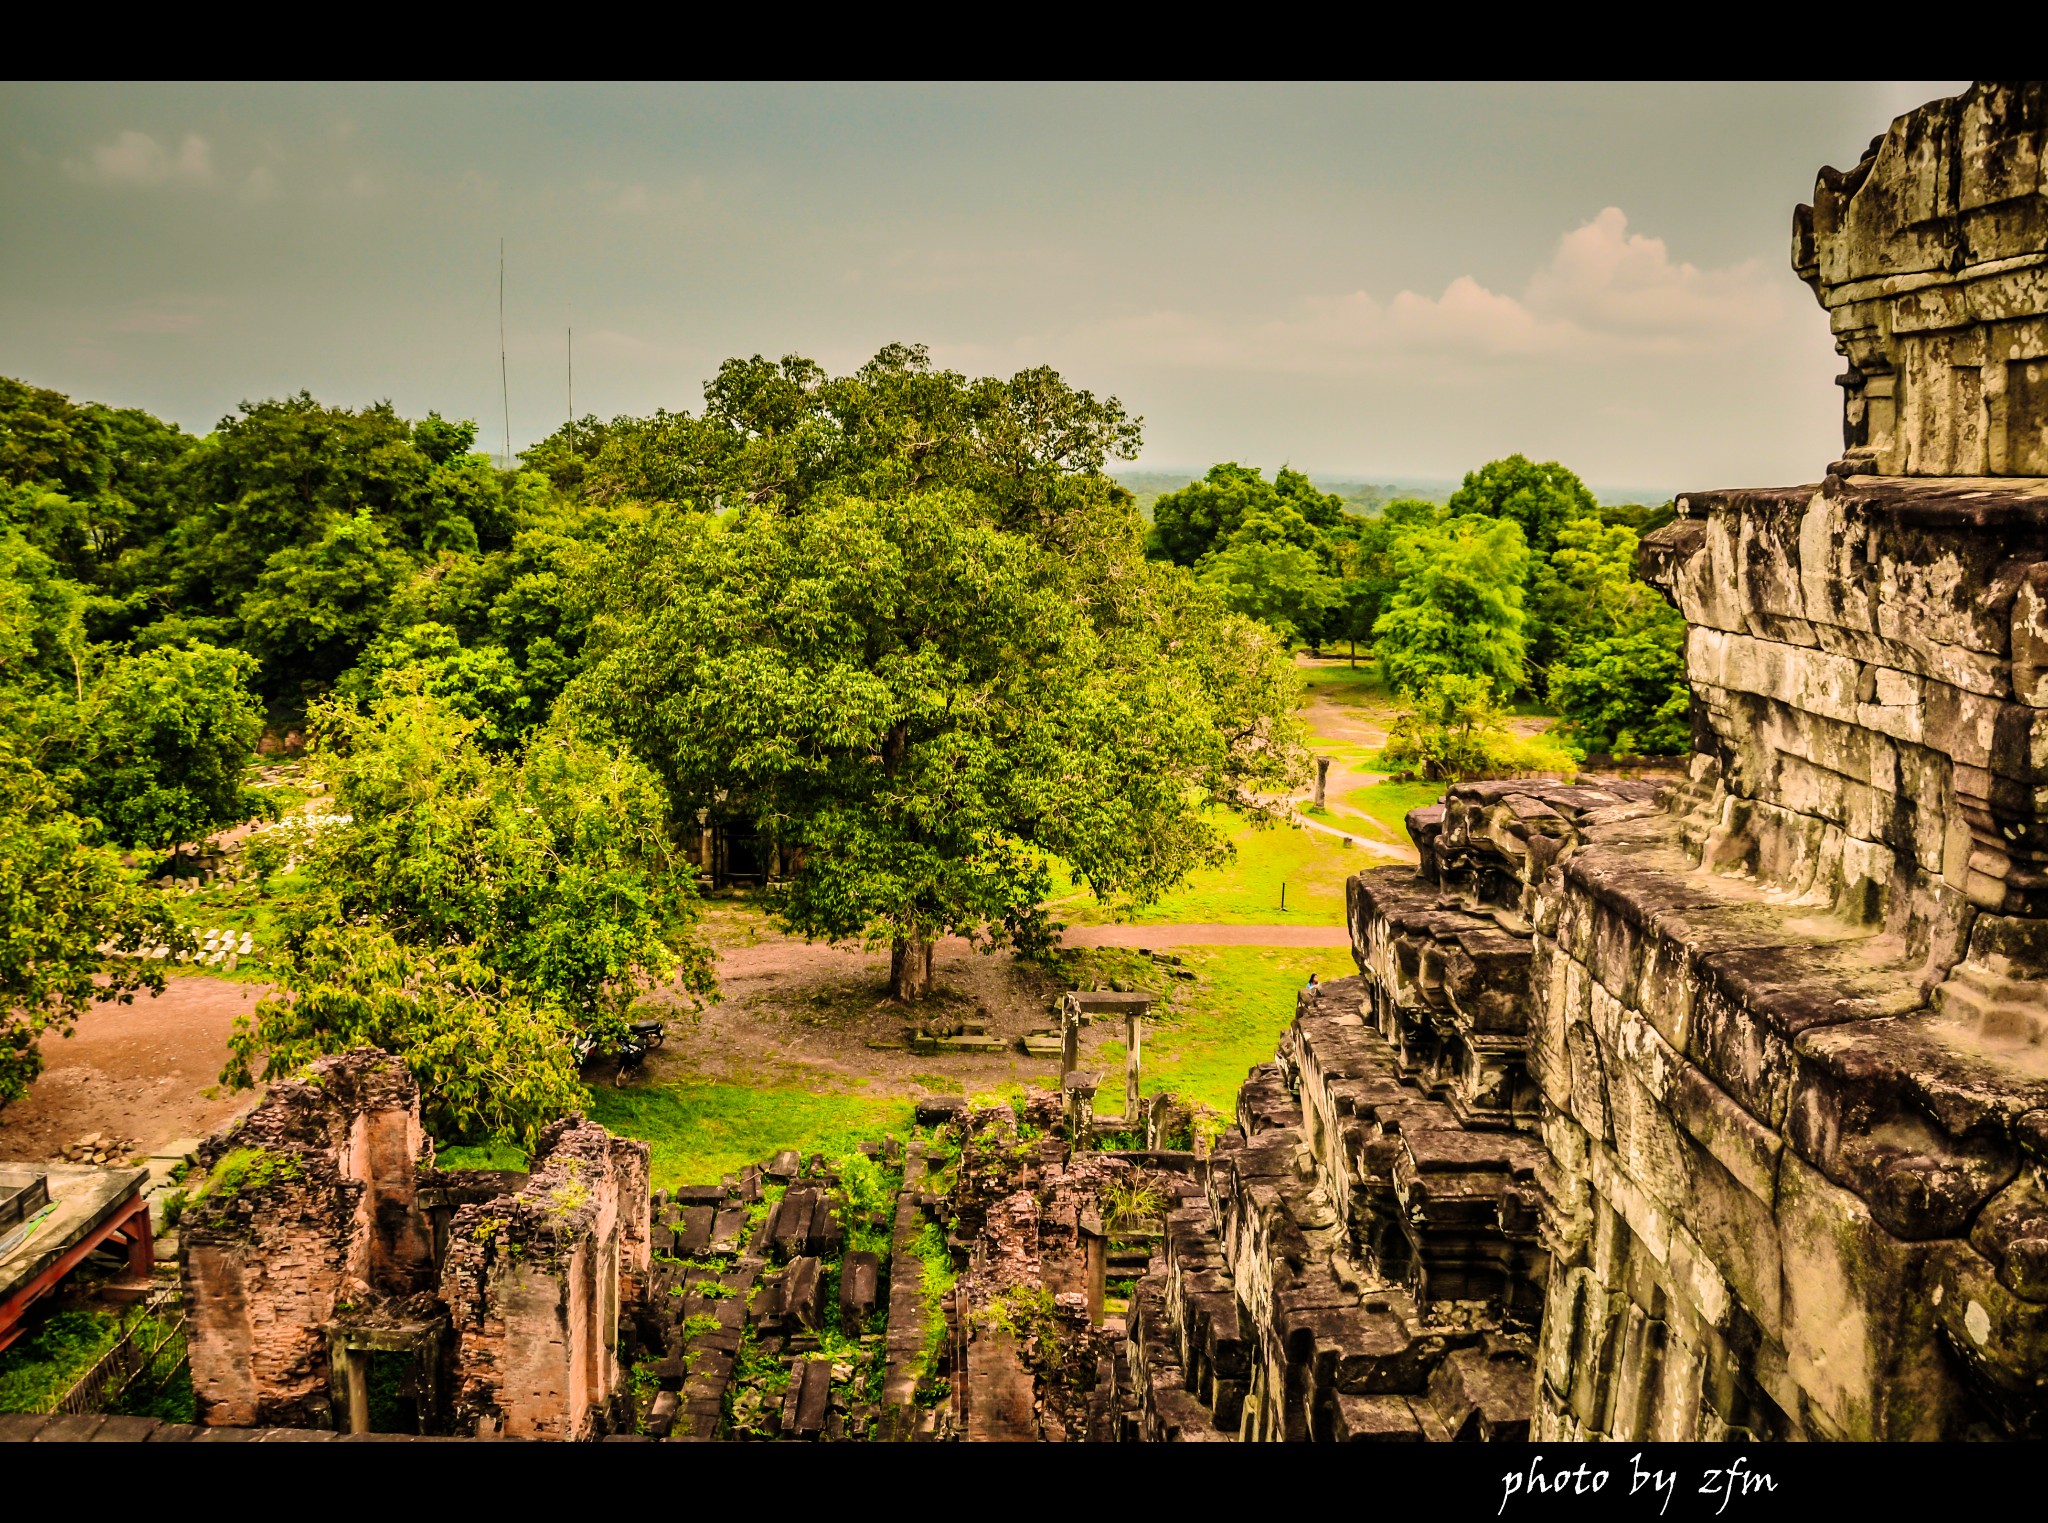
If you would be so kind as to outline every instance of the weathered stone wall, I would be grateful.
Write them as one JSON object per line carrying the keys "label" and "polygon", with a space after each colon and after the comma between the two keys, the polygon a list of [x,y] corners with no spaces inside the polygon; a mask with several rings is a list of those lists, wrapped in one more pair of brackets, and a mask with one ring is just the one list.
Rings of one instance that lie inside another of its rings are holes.
{"label": "weathered stone wall", "polygon": [[[1679,784],[1464,784],[1408,820],[1422,863],[1353,878],[1348,909],[1360,977],[1305,997],[1273,1067],[1254,1073],[1211,1171],[1208,1207],[1182,1221],[1157,1316],[1179,1337],[1178,1364],[1249,1437],[1511,1434],[1517,1381],[1535,1439],[1932,1438],[2042,1432],[2048,1418],[2048,681],[2048,480],[2048,427],[2042,86],[1986,86],[1904,117],[1848,177],[1825,171],[1794,248],[1850,359],[1847,453],[1819,486],[1681,497],[1679,521],[1645,539],[1641,568],[1686,614],[1695,753]],[[1197,1292],[1226,1289],[1242,1321],[1244,1384],[1192,1375],[1238,1358]]]}
{"label": "weathered stone wall", "polygon": [[1545,1319],[1538,1433],[1691,1438],[1736,1429],[1772,1436],[1947,1437],[2037,1426],[2048,1285],[2031,1276],[2048,1101],[2039,810],[2048,729],[2014,680],[2028,650],[2026,597],[2048,554],[2048,486],[1856,480],[1798,492],[1697,494],[1645,548],[1646,573],[1672,591],[1692,626],[1688,657],[1699,705],[1694,772],[1669,813],[1598,823],[1538,894],[1533,980],[1543,1015],[1531,1062],[1545,1098],[1542,1132],[1554,1166],[1545,1227],[1556,1260]]}
{"label": "weathered stone wall", "polygon": [[2043,179],[2044,147],[2048,147],[2048,84],[1980,84],[1957,98],[1934,102],[1896,120],[1850,171],[1822,170],[1812,205],[1799,207],[1794,220],[1792,263],[1828,310],[1838,349],[1849,362],[1844,377],[1845,475],[2048,476],[2048,185]]}
{"label": "weathered stone wall", "polygon": [[405,1295],[432,1281],[431,1235],[413,1200],[414,1163],[425,1143],[419,1126],[417,1089],[402,1068],[381,1054],[359,1052],[320,1061],[302,1078],[281,1082],[237,1128],[205,1144],[201,1159],[213,1171],[205,1194],[189,1207],[183,1223],[184,1282],[195,1396],[202,1423],[323,1426],[333,1421],[326,1328],[341,1305],[379,1293]]}
{"label": "weathered stone wall", "polygon": [[[350,1380],[336,1381],[337,1349],[412,1351],[431,1368],[413,1373],[420,1397],[442,1389],[442,1357],[451,1362],[456,1386],[452,1413],[423,1413],[462,1432],[582,1438],[605,1430],[624,1380],[617,1353],[622,1310],[640,1300],[651,1269],[647,1148],[571,1117],[544,1134],[532,1176],[516,1194],[495,1193],[504,1176],[436,1174],[420,1123],[418,1089],[397,1059],[362,1050],[317,1061],[299,1078],[279,1083],[238,1127],[204,1146],[210,1178],[183,1225],[191,1358],[200,1421],[212,1425],[350,1426]],[[439,1265],[433,1212],[450,1210]],[[452,1353],[443,1354],[449,1313],[456,1333]]]}
{"label": "weathered stone wall", "polygon": [[452,1220],[441,1288],[457,1332],[454,1409],[457,1428],[484,1436],[574,1439],[595,1436],[612,1424],[625,1377],[618,1355],[622,1297],[629,1298],[649,1275],[648,1148],[574,1117],[544,1133],[528,1185],[515,1196],[461,1206]]}

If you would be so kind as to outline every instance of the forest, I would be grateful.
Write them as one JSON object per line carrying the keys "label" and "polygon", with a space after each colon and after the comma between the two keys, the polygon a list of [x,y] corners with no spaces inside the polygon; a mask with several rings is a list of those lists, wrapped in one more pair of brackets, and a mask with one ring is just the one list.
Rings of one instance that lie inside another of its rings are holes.
{"label": "forest", "polygon": [[[44,1030],[64,1031],[96,999],[162,988],[161,956],[183,936],[150,882],[210,835],[278,807],[248,781],[256,754],[299,753],[333,800],[327,824],[264,836],[267,868],[293,872],[275,988],[237,1031],[226,1081],[245,1084],[362,1042],[405,1054],[444,1138],[522,1140],[577,1100],[576,1040],[614,1037],[649,989],[714,993],[687,843],[708,817],[742,822],[778,844],[774,914],[795,935],[889,947],[894,995],[922,999],[941,936],[1034,952],[1058,938],[1046,905],[1057,876],[1113,909],[1147,904],[1230,855],[1230,823],[1277,820],[1307,775],[1295,650],[1335,649],[1374,666],[1405,707],[1385,756],[1421,780],[1572,770],[1586,755],[1665,756],[1688,746],[1682,620],[1634,574],[1636,540],[1670,510],[1601,507],[1571,470],[1514,455],[1475,468],[1446,502],[1345,500],[1295,472],[1223,463],[1141,512],[1110,470],[1139,453],[1141,420],[1044,369],[978,380],[935,367],[921,347],[894,345],[843,377],[798,357],[727,361],[695,411],[573,421],[504,468],[476,449],[475,423],[289,397],[246,403],[202,438],[152,417],[0,378],[0,1010],[0,1106],[27,1090]],[[1506,715],[1533,702],[1562,717],[1554,732],[1517,734]]]}

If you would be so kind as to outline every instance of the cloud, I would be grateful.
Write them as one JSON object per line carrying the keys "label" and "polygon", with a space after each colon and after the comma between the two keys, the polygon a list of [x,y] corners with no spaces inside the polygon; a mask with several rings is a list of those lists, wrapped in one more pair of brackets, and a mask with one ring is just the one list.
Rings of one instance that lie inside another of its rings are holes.
{"label": "cloud", "polygon": [[1531,278],[1526,296],[1530,307],[1576,324],[1587,333],[1672,351],[1744,338],[1771,326],[1782,314],[1782,283],[1766,275],[1759,260],[1752,259],[1723,270],[1702,270],[1689,263],[1673,263],[1663,239],[1628,233],[1626,215],[1612,206],[1562,239],[1550,264]]}
{"label": "cloud", "polygon": [[1435,362],[1449,377],[1468,374],[1473,364],[1517,360],[1613,361],[1632,357],[1701,355],[1734,349],[1777,327],[1784,313],[1783,294],[1755,259],[1716,271],[1672,260],[1663,240],[1629,232],[1623,211],[1611,208],[1561,238],[1549,262],[1530,276],[1520,295],[1491,290],[1469,274],[1456,276],[1437,297],[1403,289],[1384,303],[1365,290],[1305,299],[1286,315],[1231,321],[1178,311],[1156,311],[1096,324],[1071,336],[1087,347],[1108,347],[1128,358],[1167,363],[1305,372],[1366,370],[1398,366],[1415,373]]}
{"label": "cloud", "polygon": [[265,166],[256,166],[244,180],[240,193],[243,200],[254,203],[275,199],[280,189],[276,176]]}
{"label": "cloud", "polygon": [[215,183],[210,144],[198,134],[187,134],[174,153],[147,133],[127,129],[110,142],[92,148],[89,162],[66,161],[66,169],[74,178],[110,186],[154,186],[170,183],[209,185]]}

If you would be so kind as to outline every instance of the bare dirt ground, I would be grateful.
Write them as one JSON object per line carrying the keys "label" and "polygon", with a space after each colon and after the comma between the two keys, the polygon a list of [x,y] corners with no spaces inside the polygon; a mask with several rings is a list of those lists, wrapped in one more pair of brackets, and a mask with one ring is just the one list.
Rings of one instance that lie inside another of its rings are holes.
{"label": "bare dirt ground", "polygon": [[[693,1016],[673,999],[668,1040],[648,1061],[645,1079],[863,1087],[877,1095],[984,1089],[1047,1079],[1054,1065],[1014,1051],[1014,1038],[1051,1025],[1059,984],[1049,973],[1003,952],[985,955],[957,937],[941,942],[935,958],[935,997],[914,1014],[887,997],[888,953],[813,944],[779,934],[758,914],[713,909],[708,924],[719,950],[720,1001]],[[133,1138],[142,1153],[175,1139],[205,1135],[255,1102],[260,1092],[223,1093],[217,1085],[234,1019],[266,992],[262,985],[187,974],[170,978],[164,997],[94,1008],[69,1039],[44,1037],[45,1071],[25,1097],[0,1113],[0,1157],[39,1161],[91,1132]],[[1085,947],[1165,948],[1190,945],[1343,946],[1348,936],[1342,927],[1226,925],[1072,927],[1066,944]],[[943,1014],[982,1020],[1006,1046],[1004,1053],[919,1056],[904,1040],[912,1021]],[[1106,1026],[1084,1032],[1084,1051],[1118,1034]],[[600,1066],[589,1077],[603,1083],[609,1072]]]}
{"label": "bare dirt ground", "polygon": [[68,1040],[45,1034],[42,1045],[46,1068],[25,1097],[0,1112],[0,1158],[37,1161],[94,1131],[134,1140],[142,1154],[179,1138],[202,1137],[255,1102],[261,1091],[225,1092],[217,1086],[235,1016],[251,1008],[266,987],[193,975],[172,975],[159,999],[140,994],[132,1005],[102,1004],[85,1014]]}
{"label": "bare dirt ground", "polygon": [[[1051,1004],[1059,991],[1052,976],[1003,952],[983,955],[959,937],[940,941],[934,960],[934,994],[914,1015],[887,996],[889,954],[812,944],[778,934],[761,916],[727,913],[710,916],[714,940],[720,949],[718,976],[722,999],[694,1016],[677,1011],[664,1046],[647,1060],[647,1079],[657,1083],[678,1078],[741,1084],[852,1084],[878,1094],[987,1089],[1031,1079],[1042,1082],[1054,1065],[1026,1057],[1009,1046],[1018,1035],[1053,1024]],[[919,1056],[908,1049],[905,1032],[912,1021],[943,1014],[981,1020],[1007,1045],[1004,1053]]]}

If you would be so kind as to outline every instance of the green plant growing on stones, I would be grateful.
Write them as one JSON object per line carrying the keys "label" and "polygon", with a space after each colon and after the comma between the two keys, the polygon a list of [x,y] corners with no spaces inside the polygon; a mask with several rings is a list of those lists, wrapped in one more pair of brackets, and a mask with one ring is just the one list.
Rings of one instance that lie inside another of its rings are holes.
{"label": "green plant growing on stones", "polygon": [[944,1304],[957,1279],[957,1271],[944,1234],[935,1223],[923,1222],[910,1244],[910,1252],[921,1262],[920,1297],[924,1320],[925,1337],[919,1360],[918,1400],[921,1405],[931,1405],[943,1396],[930,1395],[936,1387],[945,1385],[936,1375],[944,1350],[946,1326]]}
{"label": "green plant growing on stones", "polygon": [[1139,1180],[1113,1179],[1101,1187],[1100,1198],[1107,1225],[1112,1230],[1129,1230],[1156,1224],[1164,1208],[1164,1195],[1157,1187]]}
{"label": "green plant growing on stones", "polygon": [[240,1148],[225,1154],[214,1166],[191,1205],[203,1200],[231,1200],[245,1193],[259,1192],[277,1180],[297,1181],[304,1178],[303,1167],[296,1158],[259,1148]]}

